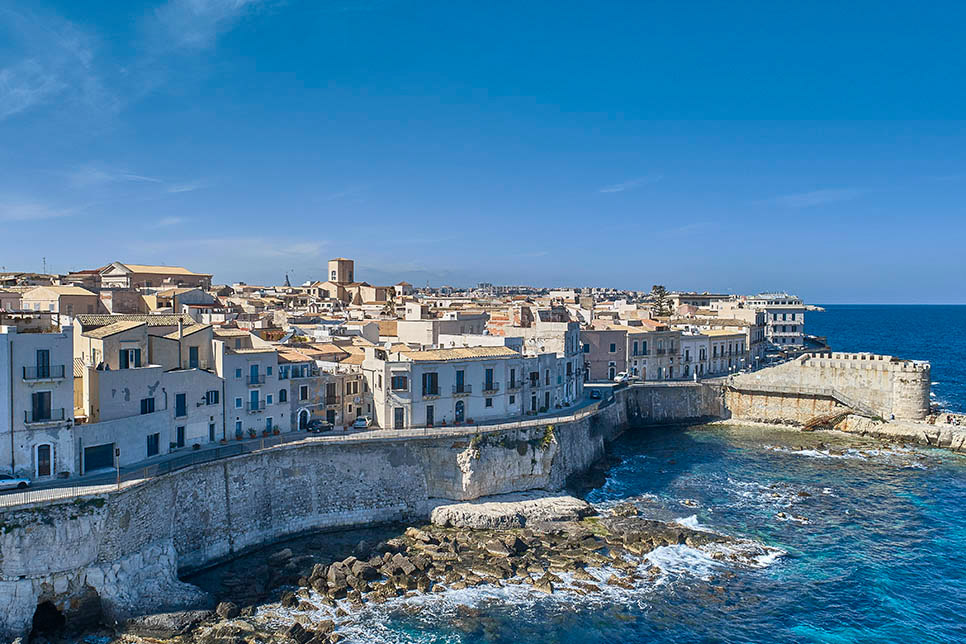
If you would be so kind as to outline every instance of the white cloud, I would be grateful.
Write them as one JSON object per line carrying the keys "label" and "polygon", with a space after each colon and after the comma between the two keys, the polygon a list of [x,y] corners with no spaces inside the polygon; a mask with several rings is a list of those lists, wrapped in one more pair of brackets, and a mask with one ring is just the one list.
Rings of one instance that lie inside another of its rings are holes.
{"label": "white cloud", "polygon": [[88,165],[79,167],[68,173],[68,179],[73,186],[82,188],[96,185],[119,182],[134,182],[163,183],[162,179],[136,174],[131,172],[106,169]]}
{"label": "white cloud", "polygon": [[607,194],[612,193],[618,193],[634,189],[644,185],[655,183],[663,179],[663,174],[654,174],[630,180],[620,183],[600,188],[598,192]]}
{"label": "white cloud", "polygon": [[266,0],[169,0],[155,10],[147,27],[156,47],[163,49],[185,48],[194,49],[205,49],[214,45],[219,35],[228,30],[246,13],[254,9],[259,5],[266,4]]}
{"label": "white cloud", "polygon": [[167,192],[172,193],[181,193],[195,191],[207,187],[207,183],[200,181],[171,185],[167,188]]}
{"label": "white cloud", "polygon": [[847,189],[826,189],[786,195],[767,200],[768,203],[790,208],[804,208],[845,201],[853,199],[861,194],[861,190],[849,188]]}
{"label": "white cloud", "polygon": [[172,216],[170,217],[166,217],[159,220],[156,225],[158,227],[165,227],[174,226],[180,224],[185,223],[189,220],[187,218],[176,216]]}
{"label": "white cloud", "polygon": [[71,209],[61,208],[35,200],[10,198],[8,199],[0,199],[0,221],[12,222],[17,221],[34,221],[69,216],[75,213],[79,209],[75,208]]}
{"label": "white cloud", "polygon": [[5,39],[18,54],[16,61],[0,69],[0,121],[58,100],[59,104],[82,108],[100,114],[116,112],[120,102],[106,89],[94,65],[96,47],[94,39],[74,24],[55,15],[43,15],[5,10],[0,15],[0,39]]}

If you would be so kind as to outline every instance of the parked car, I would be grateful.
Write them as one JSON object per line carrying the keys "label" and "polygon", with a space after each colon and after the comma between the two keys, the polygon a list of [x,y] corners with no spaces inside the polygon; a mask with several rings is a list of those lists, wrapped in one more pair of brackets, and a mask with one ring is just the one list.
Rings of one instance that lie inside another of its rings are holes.
{"label": "parked car", "polygon": [[353,425],[353,429],[365,429],[370,427],[372,421],[370,417],[366,416],[359,416],[354,420]]}
{"label": "parked car", "polygon": [[616,383],[623,383],[629,381],[629,374],[626,372],[620,372],[615,376],[614,381]]}
{"label": "parked car", "polygon": [[30,479],[17,477],[7,474],[0,474],[0,489],[26,489],[31,483]]}
{"label": "parked car", "polygon": [[601,399],[602,395],[600,390],[598,389],[593,389],[590,394],[590,398],[593,399]]}
{"label": "parked car", "polygon": [[306,432],[319,433],[332,430],[334,426],[322,419],[318,418],[309,421],[306,426]]}

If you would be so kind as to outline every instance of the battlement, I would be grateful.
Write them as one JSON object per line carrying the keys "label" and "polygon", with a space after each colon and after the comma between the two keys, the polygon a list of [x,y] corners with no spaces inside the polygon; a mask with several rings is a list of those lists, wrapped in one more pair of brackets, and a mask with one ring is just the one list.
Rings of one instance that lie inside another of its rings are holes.
{"label": "battlement", "polygon": [[831,353],[810,353],[802,355],[797,361],[803,367],[862,369],[869,369],[885,371],[928,374],[931,364],[927,361],[899,359],[893,356],[868,353],[857,353],[833,352]]}

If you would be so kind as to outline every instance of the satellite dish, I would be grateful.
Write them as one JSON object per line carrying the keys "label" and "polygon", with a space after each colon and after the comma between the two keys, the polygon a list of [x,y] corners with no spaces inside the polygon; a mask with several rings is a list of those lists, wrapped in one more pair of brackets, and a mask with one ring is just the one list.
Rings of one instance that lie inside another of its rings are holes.
{"label": "satellite dish", "polygon": [[392,344],[390,341],[386,341],[384,345],[385,350],[390,351],[392,346]]}

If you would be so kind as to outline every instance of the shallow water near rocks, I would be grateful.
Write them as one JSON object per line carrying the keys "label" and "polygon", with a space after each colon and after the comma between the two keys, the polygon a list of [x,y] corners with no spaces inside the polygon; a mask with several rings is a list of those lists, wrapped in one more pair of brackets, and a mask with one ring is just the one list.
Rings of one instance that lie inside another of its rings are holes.
{"label": "shallow water near rocks", "polygon": [[[896,447],[830,433],[805,434],[782,428],[710,426],[630,430],[609,448],[614,461],[603,484],[587,493],[585,498],[603,511],[621,502],[633,502],[645,516],[748,539],[777,549],[751,566],[728,564],[687,546],[660,547],[647,555],[643,566],[657,565],[663,572],[629,589],[604,586],[603,592],[584,595],[566,592],[543,595],[526,586],[482,587],[422,595],[348,610],[348,615],[336,617],[339,632],[352,642],[424,642],[428,643],[523,642],[575,643],[590,642],[957,642],[966,641],[966,572],[961,564],[966,541],[966,458],[940,450]],[[210,589],[283,546],[324,560],[348,555],[360,538],[372,543],[401,532],[401,527],[310,536],[263,551],[190,579]],[[275,620],[282,629],[293,614],[270,603],[257,609],[260,619]],[[333,609],[322,606],[317,619],[335,618]],[[594,573],[606,579],[607,570]]]}

